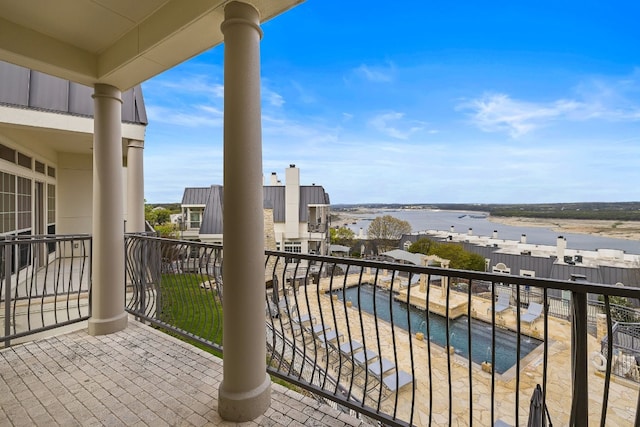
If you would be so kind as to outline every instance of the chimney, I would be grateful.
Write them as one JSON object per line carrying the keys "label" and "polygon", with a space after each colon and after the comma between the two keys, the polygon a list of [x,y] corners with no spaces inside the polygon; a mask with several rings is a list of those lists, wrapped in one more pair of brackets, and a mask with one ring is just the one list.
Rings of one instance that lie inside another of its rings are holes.
{"label": "chimney", "polygon": [[557,241],[557,248],[556,252],[557,257],[560,262],[564,262],[564,256],[565,250],[567,245],[566,240],[563,236],[558,236]]}
{"label": "chimney", "polygon": [[471,236],[473,235],[473,230],[472,228],[468,228],[468,235]]}
{"label": "chimney", "polygon": [[520,239],[520,243],[525,244],[526,244],[526,234],[522,234]]}
{"label": "chimney", "polygon": [[453,233],[455,232],[455,229],[453,225],[451,225],[450,228],[450,232]]}
{"label": "chimney", "polygon": [[276,172],[271,172],[270,181],[269,185],[274,186],[279,185],[279,181]]}
{"label": "chimney", "polygon": [[497,230],[493,230],[492,237],[493,239],[497,239],[498,237],[498,232]]}
{"label": "chimney", "polygon": [[298,238],[300,217],[299,213],[300,211],[299,205],[300,201],[300,171],[293,163],[285,171],[285,233],[287,238]]}

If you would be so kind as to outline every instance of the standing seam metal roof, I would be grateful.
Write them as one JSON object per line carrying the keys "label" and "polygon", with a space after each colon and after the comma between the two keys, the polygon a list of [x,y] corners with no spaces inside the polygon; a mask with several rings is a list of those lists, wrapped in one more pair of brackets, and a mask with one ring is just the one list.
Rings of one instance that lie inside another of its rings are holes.
{"label": "standing seam metal roof", "polygon": [[[0,104],[39,110],[90,117],[94,116],[93,88],[9,63],[0,61]],[[138,85],[122,93],[122,122],[147,125],[148,123],[141,86]]]}
{"label": "standing seam metal roof", "polygon": [[223,234],[223,187],[219,185],[214,185],[210,187],[200,230],[200,234]]}
{"label": "standing seam metal roof", "polygon": [[[205,210],[199,234],[222,234],[223,190],[222,185],[213,185],[207,188],[197,187],[185,188],[181,205],[205,205]],[[263,207],[273,209],[274,222],[284,223],[286,206],[285,197],[285,186],[263,186]],[[308,205],[319,204],[329,204],[329,196],[322,186],[300,186],[299,222],[308,222]]]}
{"label": "standing seam metal roof", "polygon": [[186,188],[184,192],[183,197],[181,204],[184,205],[206,205],[212,187],[200,188],[202,187],[196,187]]}

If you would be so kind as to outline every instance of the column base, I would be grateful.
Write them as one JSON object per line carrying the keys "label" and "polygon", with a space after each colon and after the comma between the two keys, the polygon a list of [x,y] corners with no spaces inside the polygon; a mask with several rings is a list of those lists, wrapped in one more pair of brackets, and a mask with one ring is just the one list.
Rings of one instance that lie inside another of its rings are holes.
{"label": "column base", "polygon": [[88,323],[88,332],[90,336],[104,335],[114,333],[123,330],[127,327],[128,321],[128,316],[127,312],[123,312],[122,314],[111,318],[105,319],[98,319],[94,317],[89,318]]}
{"label": "column base", "polygon": [[268,374],[265,374],[265,380],[260,386],[253,390],[247,392],[235,393],[225,391],[224,379],[220,386],[218,397],[218,414],[225,420],[235,422],[244,422],[253,420],[263,414],[270,407],[271,399],[271,380]]}

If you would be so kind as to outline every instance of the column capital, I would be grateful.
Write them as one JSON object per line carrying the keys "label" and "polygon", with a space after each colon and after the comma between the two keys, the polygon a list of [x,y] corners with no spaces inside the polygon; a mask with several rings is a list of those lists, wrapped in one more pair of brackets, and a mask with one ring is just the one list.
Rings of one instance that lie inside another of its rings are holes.
{"label": "column capital", "polygon": [[129,139],[128,142],[128,148],[139,148],[143,149],[144,147],[144,141],[132,139]]}
{"label": "column capital", "polygon": [[225,18],[220,27],[223,34],[232,26],[241,24],[243,25],[247,25],[255,29],[259,35],[261,40],[263,36],[263,32],[260,26],[260,19],[259,12],[253,5],[238,1],[229,2],[225,7]]}
{"label": "column capital", "polygon": [[99,83],[94,85],[94,92],[92,95],[92,99],[101,98],[110,98],[115,100],[122,104],[122,92],[117,88],[113,86],[106,84],[101,84]]}

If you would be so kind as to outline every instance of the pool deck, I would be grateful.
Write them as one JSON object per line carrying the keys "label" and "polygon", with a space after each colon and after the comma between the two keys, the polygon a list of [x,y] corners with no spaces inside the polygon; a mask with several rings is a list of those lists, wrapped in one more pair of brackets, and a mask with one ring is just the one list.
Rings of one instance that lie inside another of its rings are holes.
{"label": "pool deck", "polygon": [[[325,319],[336,319],[336,329],[345,330],[348,321],[353,339],[361,340],[365,337],[376,337],[381,341],[382,356],[394,361],[393,335],[395,339],[399,368],[411,373],[411,357],[409,349],[413,350],[414,374],[417,381],[415,405],[415,425],[429,425],[429,413],[431,408],[433,424],[446,426],[450,407],[453,412],[453,425],[470,425],[470,412],[475,425],[491,425],[491,397],[492,375],[484,371],[480,365],[472,363],[470,371],[467,359],[457,354],[451,356],[436,344],[432,345],[430,358],[427,350],[428,342],[409,336],[407,332],[396,326],[392,335],[390,324],[380,321],[376,322],[372,316],[363,312],[364,330],[359,330],[358,311],[325,295],[318,306],[317,297],[309,298],[311,315],[318,316],[321,310]],[[548,340],[547,403],[554,425],[569,425],[570,405],[567,400],[571,384],[571,323],[565,320],[548,317]],[[500,419],[515,426],[515,384],[519,380],[519,425],[526,424],[531,396],[536,385],[543,383],[543,347],[539,346],[521,361],[519,379],[515,366],[502,375],[495,374],[495,395],[493,401],[496,419]],[[633,425],[636,409],[639,384],[617,377],[610,384],[607,421],[611,425]],[[604,379],[589,362],[589,417],[592,422],[599,422],[604,387]],[[473,296],[471,308],[472,317],[491,322],[491,301]],[[538,338],[544,337],[544,321],[541,317],[531,325],[521,324],[520,333]],[[506,328],[516,330],[516,310],[508,310],[496,316],[496,324]],[[409,388],[399,392],[399,407],[408,410],[411,406],[413,395]],[[588,353],[599,350],[599,344],[595,337],[588,335]],[[426,292],[420,293],[418,284],[411,287],[411,297],[426,299]],[[429,299],[443,298],[441,287],[429,291]],[[467,296],[452,290],[449,298],[463,298],[466,302]],[[309,296],[316,295],[316,287],[312,285],[306,287]],[[470,383],[473,391],[473,410],[469,408]],[[329,288],[328,283],[319,283],[322,292]],[[452,398],[450,403],[448,393],[449,382],[452,386]],[[347,277],[342,283],[350,284],[352,280]],[[434,401],[429,408],[429,395]],[[450,360],[451,376],[447,373]],[[330,289],[338,289],[334,282]]]}
{"label": "pool deck", "polygon": [[396,300],[412,305],[426,311],[426,301],[428,301],[429,311],[450,319],[455,319],[467,315],[468,311],[468,300],[467,296],[456,292],[450,294],[448,299],[440,286],[430,286],[430,291],[427,299],[426,291],[420,291],[420,285],[415,285],[410,288],[406,288],[400,289],[395,297]]}

